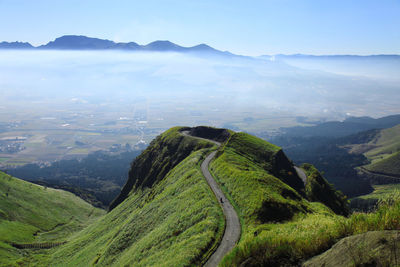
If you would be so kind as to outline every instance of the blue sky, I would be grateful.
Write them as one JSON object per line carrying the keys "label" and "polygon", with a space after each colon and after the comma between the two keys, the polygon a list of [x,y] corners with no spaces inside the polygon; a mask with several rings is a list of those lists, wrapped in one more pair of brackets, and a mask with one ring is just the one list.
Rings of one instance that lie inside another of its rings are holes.
{"label": "blue sky", "polygon": [[275,54],[279,53],[290,54],[296,53],[313,54],[400,54],[400,0],[256,0],[247,1],[237,0],[192,0],[135,1],[67,0],[63,1],[47,0],[0,0],[0,41],[28,41],[35,45],[43,44],[64,34],[77,34],[120,41],[134,41],[140,44],[145,44],[155,40],[168,40],[186,46],[190,46],[201,43],[206,43],[220,50],[228,50],[234,53],[250,55]]}

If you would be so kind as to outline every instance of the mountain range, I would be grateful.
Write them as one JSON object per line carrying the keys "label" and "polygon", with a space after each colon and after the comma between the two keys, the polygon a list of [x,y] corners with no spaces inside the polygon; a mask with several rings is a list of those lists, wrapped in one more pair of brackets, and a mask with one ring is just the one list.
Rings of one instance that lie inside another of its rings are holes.
{"label": "mountain range", "polygon": [[[239,56],[226,51],[218,50],[206,44],[200,44],[190,47],[185,47],[166,40],[158,40],[145,45],[140,45],[135,42],[116,42],[109,40],[89,37],[81,35],[64,35],[44,45],[34,46],[28,42],[22,42],[18,41],[12,42],[0,42],[0,49],[41,49],[48,50],[52,49],[56,50],[117,50],[140,51],[171,52],[188,52],[217,54],[229,56]],[[400,60],[400,55],[370,55],[366,56],[354,55],[320,55],[294,54],[290,55],[280,54],[275,55],[263,55],[257,58],[271,60],[302,59],[382,59],[393,59]]]}
{"label": "mountain range", "polygon": [[205,44],[201,44],[190,47],[184,47],[166,40],[160,40],[152,42],[146,45],[140,45],[134,42],[129,42],[125,43],[121,42],[114,42],[114,41],[84,36],[72,35],[65,35],[47,43],[47,44],[35,47],[26,42],[0,42],[0,49],[43,49],[48,50],[52,49],[63,50],[120,50],[139,51],[174,52],[195,52],[230,55],[232,53],[217,50]]}

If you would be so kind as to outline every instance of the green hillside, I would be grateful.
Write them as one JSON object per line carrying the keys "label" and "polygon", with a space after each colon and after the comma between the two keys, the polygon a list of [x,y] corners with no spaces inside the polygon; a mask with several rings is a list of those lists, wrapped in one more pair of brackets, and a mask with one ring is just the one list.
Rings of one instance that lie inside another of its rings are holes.
{"label": "green hillside", "polygon": [[[308,169],[307,188],[296,173],[291,162],[284,154],[280,148],[265,141],[245,133],[235,133],[220,150],[217,157],[210,166],[214,176],[226,193],[230,196],[242,219],[242,237],[237,247],[225,257],[222,266],[237,266],[246,262],[251,266],[266,265],[277,266],[296,263],[303,257],[315,254],[328,247],[331,241],[330,236],[334,235],[335,229],[329,229],[336,219],[341,217],[336,215],[328,208],[320,203],[311,202],[307,199],[322,202],[327,199],[321,199],[321,194],[315,194],[319,190],[315,190],[317,182],[319,189],[323,188],[331,198],[327,204],[333,204],[339,213],[347,214],[347,209],[343,195],[334,191],[322,177],[314,178],[314,170]],[[314,241],[326,238],[326,245]],[[296,255],[292,255],[293,250],[301,250]],[[323,228],[327,232],[320,233]],[[314,243],[313,247],[309,246]]]}
{"label": "green hillside", "polygon": [[42,243],[49,242],[60,242],[65,241],[68,236],[83,228],[91,222],[97,219],[104,211],[96,208],[69,192],[44,187],[27,182],[10,176],[4,173],[0,172],[0,265],[12,264],[17,262],[21,263],[37,260],[25,250],[20,250],[13,247],[12,244]]}
{"label": "green hillside", "polygon": [[138,156],[132,164],[128,180],[124,186],[120,194],[110,205],[110,211],[119,204],[123,202],[134,189],[139,188],[150,187],[163,179],[167,173],[194,151],[202,148],[213,147],[212,143],[208,141],[185,137],[178,131],[183,127],[174,127],[159,136],[150,143],[149,147]]}
{"label": "green hillside", "polygon": [[[218,243],[222,235],[225,223],[221,208],[201,173],[200,165],[206,154],[216,147],[210,142],[181,135],[178,128],[173,128],[155,139],[148,148],[134,161],[133,166],[146,168],[151,171],[151,175],[147,172],[140,176],[132,170],[130,176],[134,181],[128,181],[126,187],[130,186],[131,190],[128,194],[123,193],[125,198],[104,217],[86,229],[78,236],[62,247],[54,254],[51,262],[52,266],[63,266],[67,264],[75,266],[87,266],[93,264],[104,266],[185,266],[193,264],[198,265],[205,259]],[[152,181],[152,185],[148,187],[144,185],[144,181]],[[146,162],[153,163],[146,166]]]}
{"label": "green hillside", "polygon": [[400,180],[400,151],[398,152],[393,154],[381,160],[375,162],[364,167],[366,169],[369,171],[377,173],[385,174],[399,177],[399,182]]}
{"label": "green hillside", "polygon": [[380,184],[395,183],[399,182],[400,174],[400,125],[393,126],[395,127],[380,130],[378,129],[359,133],[341,139],[340,142],[343,147],[347,149],[350,154],[358,154],[366,157],[368,162],[362,163],[361,162],[355,166],[360,175],[361,175],[372,184]]}
{"label": "green hillside", "polygon": [[[81,232],[63,231],[38,234],[35,239],[33,230],[15,225],[15,231],[30,232],[33,239],[18,241],[25,244],[34,240],[67,241],[67,243],[32,256],[30,263],[52,266],[196,266],[203,264],[219,245],[225,229],[225,219],[220,205],[203,176],[200,165],[211,151],[218,151],[209,166],[210,171],[226,196],[235,208],[239,216],[242,229],[240,241],[223,259],[219,266],[296,266],[306,260],[327,250],[341,238],[373,230],[387,230],[400,228],[400,195],[390,196],[390,201],[382,200],[376,212],[368,214],[356,213],[347,218],[340,215],[348,215],[347,202],[344,196],[333,188],[311,164],[302,165],[304,183],[293,164],[286,156],[282,149],[263,140],[245,133],[235,133],[227,130],[207,127],[175,127],[158,136],[143,153],[134,160],[128,179],[120,195],[114,202],[108,213],[84,228],[84,218],[94,217],[92,211],[98,211],[89,206],[88,216],[72,215],[67,207],[59,214],[55,210],[51,216],[72,220],[82,220]],[[54,221],[52,227],[63,229],[64,224]],[[2,209],[2,218],[13,212]],[[41,192],[59,192],[39,187]],[[220,142],[220,147],[205,138]],[[48,204],[57,207],[65,202]],[[18,200],[13,200],[7,205],[13,205]],[[17,250],[8,245],[10,249]]]}
{"label": "green hillside", "polygon": [[373,161],[378,160],[385,157],[385,156],[390,155],[399,151],[400,151],[400,125],[387,129],[384,129],[379,132],[374,139],[369,142],[371,149],[365,152],[365,156]]}
{"label": "green hillside", "polygon": [[[291,219],[294,214],[298,212],[305,212],[310,209],[308,203],[303,199],[299,193],[283,181],[289,181],[301,188],[302,181],[297,176],[290,162],[286,158],[279,162],[277,155],[281,155],[279,148],[263,140],[244,133],[234,133],[226,144],[219,152],[217,158],[212,162],[210,166],[214,176],[226,190],[238,207],[245,221],[250,223],[274,221],[279,221]],[[271,173],[278,173],[281,179],[278,178]],[[286,169],[278,167],[287,164]]]}
{"label": "green hillside", "polygon": [[[206,140],[183,135],[180,131],[185,130],[196,136],[217,140],[223,143],[210,167],[221,186],[233,203],[240,214],[243,234],[239,245],[223,264],[234,266],[243,259],[239,254],[245,251],[254,256],[259,252],[252,249],[243,251],[243,246],[258,244],[257,236],[269,228],[279,230],[280,226],[276,222],[289,222],[304,217],[311,223],[315,222],[307,216],[315,212],[317,217],[326,220],[317,227],[326,227],[334,223],[331,218],[336,218],[332,210],[319,203],[308,202],[308,197],[314,197],[314,201],[320,201],[319,196],[313,194],[312,190],[308,193],[292,164],[280,148],[251,135],[206,127],[193,128],[175,127],[156,138],[151,144],[133,163],[129,178],[121,194],[113,208],[107,215],[81,232],[79,237],[72,239],[53,254],[50,264],[63,266],[68,263],[77,266],[97,265],[118,266],[130,265],[141,266],[178,266],[197,265],[204,261],[218,244],[224,230],[224,217],[218,203],[201,173],[200,164],[207,154],[217,148],[214,144]],[[326,246],[319,245],[311,251],[314,255]],[[345,208],[343,199],[337,197],[336,202],[341,202]],[[313,232],[315,239],[321,235]],[[262,250],[266,248],[259,245],[258,249]],[[327,187],[328,191],[333,191],[332,187]],[[344,209],[339,212],[346,213]]]}

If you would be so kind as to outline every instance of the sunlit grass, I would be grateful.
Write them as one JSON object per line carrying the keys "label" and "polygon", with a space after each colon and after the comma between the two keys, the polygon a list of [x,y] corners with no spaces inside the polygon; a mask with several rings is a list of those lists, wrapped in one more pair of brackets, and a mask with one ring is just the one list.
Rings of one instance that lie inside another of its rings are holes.
{"label": "sunlit grass", "polygon": [[64,191],[48,188],[30,183],[10,176],[0,172],[0,265],[6,263],[10,264],[20,260],[24,261],[29,257],[28,253],[22,254],[9,244],[16,243],[47,242],[52,241],[58,242],[63,240],[73,233],[79,230],[104,213],[105,212],[93,207],[89,204],[71,193]]}
{"label": "sunlit grass", "polygon": [[243,240],[222,262],[220,266],[238,266],[243,262],[249,259],[251,263],[263,264],[270,266],[279,266],[287,264],[295,264],[320,253],[329,248],[341,238],[352,235],[378,230],[400,230],[400,195],[398,192],[380,202],[378,210],[373,213],[355,213],[348,218],[335,215],[327,211],[323,212],[321,208],[314,214],[299,215],[292,221],[282,224],[265,224],[254,228],[250,228]]}
{"label": "sunlit grass", "polygon": [[86,266],[96,263],[103,266],[184,266],[201,263],[208,251],[216,247],[224,229],[224,217],[218,203],[200,171],[200,163],[210,149],[204,149],[192,154],[170,171],[166,177],[150,189],[139,189],[131,193],[131,195],[102,219],[70,239],[70,242],[58,250],[54,255],[51,261],[52,266],[62,266],[68,264],[76,266]]}

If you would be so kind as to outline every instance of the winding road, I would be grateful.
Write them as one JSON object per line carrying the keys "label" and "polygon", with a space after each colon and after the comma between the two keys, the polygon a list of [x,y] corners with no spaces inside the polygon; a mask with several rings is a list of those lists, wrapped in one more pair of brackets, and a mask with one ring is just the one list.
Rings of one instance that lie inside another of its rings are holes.
{"label": "winding road", "polygon": [[[217,266],[224,256],[235,246],[238,241],[240,237],[241,231],[241,227],[238,215],[229,200],[227,199],[209,171],[209,164],[211,160],[215,157],[217,151],[213,151],[204,160],[201,165],[201,169],[202,173],[210,187],[214,193],[220,204],[223,210],[226,222],[224,234],[222,239],[219,245],[216,250],[207,261],[204,266],[207,267],[212,267]],[[188,131],[181,131],[182,134],[196,138],[203,139],[214,143],[219,146],[222,144],[213,140],[198,137],[190,135]]]}

